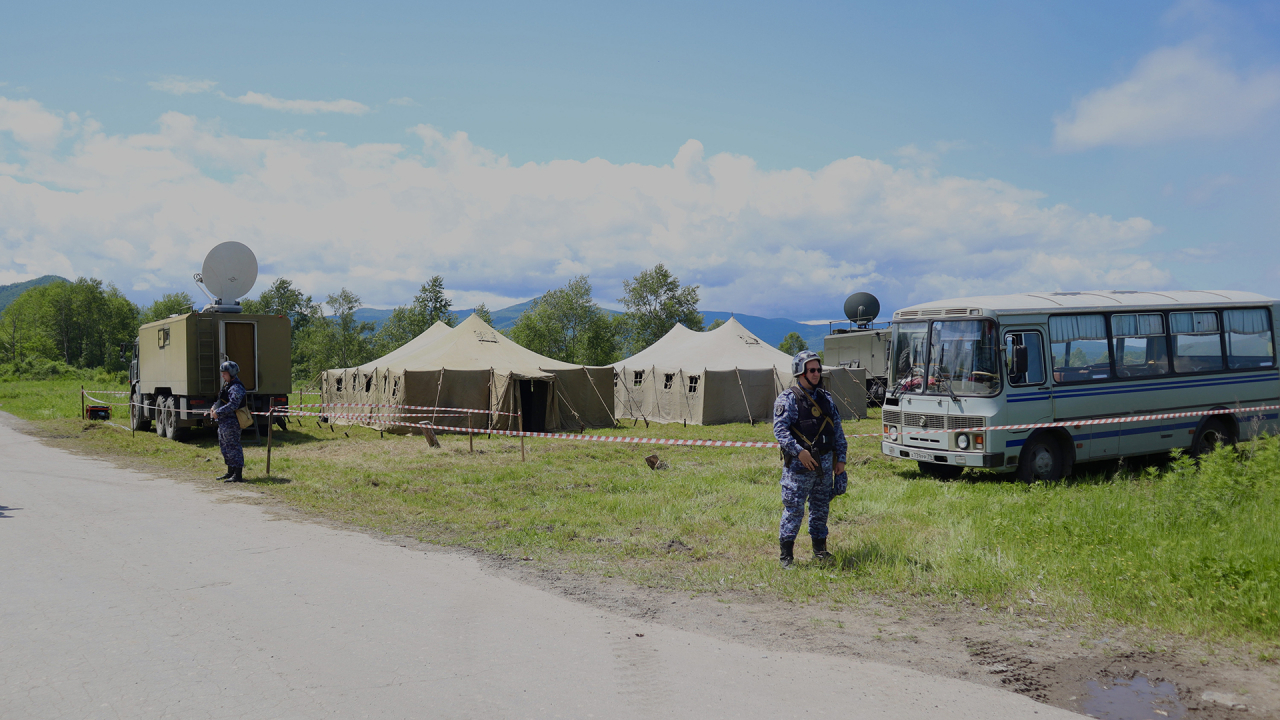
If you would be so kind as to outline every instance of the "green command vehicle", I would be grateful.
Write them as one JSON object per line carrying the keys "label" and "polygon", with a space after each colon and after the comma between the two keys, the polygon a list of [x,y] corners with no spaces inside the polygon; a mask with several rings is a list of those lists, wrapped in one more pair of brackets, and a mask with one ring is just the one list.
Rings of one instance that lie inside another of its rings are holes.
{"label": "green command vehicle", "polygon": [[[203,311],[177,315],[143,325],[134,343],[129,371],[131,390],[130,423],[133,430],[147,430],[153,425],[158,435],[176,440],[182,440],[191,427],[215,427],[216,421],[205,415],[216,401],[221,384],[219,366],[225,359],[237,362],[247,394],[247,406],[253,412],[265,412],[272,406],[287,405],[291,382],[291,337],[289,320],[283,315],[258,315],[216,311],[208,307]],[[257,431],[263,435],[267,429],[267,418],[255,415]],[[284,419],[278,419],[279,426],[284,427]]]}

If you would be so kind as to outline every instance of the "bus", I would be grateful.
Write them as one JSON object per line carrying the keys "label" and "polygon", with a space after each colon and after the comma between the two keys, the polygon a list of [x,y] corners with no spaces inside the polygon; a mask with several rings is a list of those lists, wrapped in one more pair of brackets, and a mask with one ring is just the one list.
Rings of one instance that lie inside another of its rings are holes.
{"label": "bus", "polygon": [[[883,455],[917,461],[922,473],[941,479],[957,478],[967,467],[1014,472],[1020,481],[1057,480],[1069,475],[1075,463],[1163,453],[1180,447],[1196,456],[1218,445],[1278,431],[1280,412],[1264,407],[1280,405],[1280,374],[1275,355],[1275,321],[1280,302],[1257,294],[1237,291],[1104,292],[1049,292],[953,299],[915,305],[894,313],[888,396],[883,403]],[[1010,428],[1005,427],[1057,423],[1058,427]],[[1183,417],[1143,417],[1186,413]]]}

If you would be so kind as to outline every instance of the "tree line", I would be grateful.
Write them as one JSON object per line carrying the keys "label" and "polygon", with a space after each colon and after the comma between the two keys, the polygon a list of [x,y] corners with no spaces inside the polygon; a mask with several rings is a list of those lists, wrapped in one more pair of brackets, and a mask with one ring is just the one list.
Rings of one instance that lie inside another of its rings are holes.
{"label": "tree line", "polygon": [[[699,285],[682,284],[661,262],[623,282],[622,313],[610,315],[594,301],[590,277],[583,275],[536,298],[505,334],[519,344],[539,354],[575,364],[606,365],[636,353],[654,343],[679,322],[695,332],[704,330],[704,319],[698,311]],[[19,369],[35,360],[58,361],[72,367],[124,371],[119,348],[133,341],[141,324],[192,311],[195,301],[185,292],[166,294],[143,309],[130,301],[115,286],[90,277],[70,282],[57,282],[27,290],[0,313],[0,362]],[[459,320],[445,291],[444,279],[438,274],[422,285],[410,304],[395,308],[382,326],[356,320],[355,312],[363,306],[359,296],[345,288],[325,297],[323,305],[294,286],[289,278],[277,278],[257,297],[241,301],[245,313],[284,315],[290,320],[295,381],[306,382],[326,369],[359,365],[393,351],[438,322],[454,327]],[[783,341],[783,348],[791,353],[803,349],[803,340],[794,333]],[[494,323],[488,309],[482,303],[473,310],[486,324]]]}

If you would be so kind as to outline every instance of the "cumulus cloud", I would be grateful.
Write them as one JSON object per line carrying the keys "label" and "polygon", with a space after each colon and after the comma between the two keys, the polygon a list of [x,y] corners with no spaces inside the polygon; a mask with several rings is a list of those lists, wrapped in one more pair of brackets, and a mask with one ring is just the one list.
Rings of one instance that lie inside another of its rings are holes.
{"label": "cumulus cloud", "polygon": [[388,104],[397,106],[416,107],[420,104],[408,97],[400,97],[388,100]]}
{"label": "cumulus cloud", "polygon": [[301,114],[334,113],[362,115],[368,112],[370,108],[359,102],[343,99],[331,101],[299,100],[288,100],[275,97],[271,95],[249,91],[243,95],[236,97],[223,94],[224,98],[241,104]]}
{"label": "cumulus cloud", "polygon": [[63,118],[45,110],[39,102],[32,100],[13,100],[0,96],[0,132],[10,132],[19,143],[38,149],[48,149],[57,143],[63,133]]}
{"label": "cumulus cloud", "polygon": [[1144,259],[1144,245],[1158,230],[1145,218],[1115,219],[1045,202],[1042,194],[997,181],[951,177],[853,156],[814,170],[763,170],[749,157],[725,153],[707,157],[701,143],[690,139],[663,165],[617,164],[598,158],[512,165],[506,157],[474,145],[466,135],[419,125],[400,143],[350,145],[300,136],[239,137],[188,115],[172,112],[161,117],[156,132],[114,136],[89,120],[69,125],[77,140],[62,152],[27,146],[0,181],[0,271],[15,275],[95,275],[136,293],[139,301],[179,289],[192,291],[190,278],[211,246],[230,239],[244,242],[258,253],[263,278],[286,276],[319,299],[346,286],[374,306],[402,305],[433,274],[442,274],[460,308],[480,299],[527,299],[588,272],[602,301],[620,298],[622,281],[661,261],[685,282],[700,284],[703,308],[804,319],[837,315],[847,293],[863,289],[880,295],[887,309],[941,297],[1038,289],[1155,288],[1169,284],[1168,272]]}
{"label": "cumulus cloud", "polygon": [[152,89],[176,95],[195,94],[207,92],[211,90],[217,85],[217,81],[207,80],[199,80],[177,76],[166,76],[160,80],[147,83]]}
{"label": "cumulus cloud", "polygon": [[1077,150],[1106,145],[1141,145],[1178,139],[1228,136],[1252,127],[1280,104],[1280,69],[1271,68],[1242,75],[1232,69],[1226,59],[1208,51],[1202,42],[1190,42],[1181,46],[1156,49],[1139,62],[1129,78],[1113,86],[1096,90],[1076,102],[1072,111],[1055,118],[1054,143],[1060,150]]}

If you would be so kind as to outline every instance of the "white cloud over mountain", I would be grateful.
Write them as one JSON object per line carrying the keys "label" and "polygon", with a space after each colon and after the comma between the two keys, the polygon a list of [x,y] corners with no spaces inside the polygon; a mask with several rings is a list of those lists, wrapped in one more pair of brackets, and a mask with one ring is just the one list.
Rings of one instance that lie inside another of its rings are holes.
{"label": "white cloud over mountain", "polygon": [[[288,276],[318,298],[347,286],[373,305],[403,304],[434,273],[461,298],[529,298],[588,273],[601,300],[620,297],[622,280],[662,261],[684,281],[702,284],[703,308],[802,318],[838,317],[846,293],[865,289],[879,294],[887,308],[940,297],[1034,289],[1149,288],[1168,284],[1168,272],[1145,259],[1144,244],[1158,231],[1147,219],[1102,217],[1062,205],[1044,206],[1042,194],[1000,182],[938,175],[930,169],[905,169],[854,156],[815,170],[762,171],[750,157],[723,153],[706,158],[700,142],[687,141],[669,165],[617,164],[601,159],[511,165],[506,158],[472,144],[465,133],[445,134],[425,125],[413,129],[411,143],[349,145],[285,135],[264,139],[233,136],[180,112],[163,114],[154,133],[112,136],[94,122],[52,113],[32,101],[0,100],[0,275],[91,275],[113,281],[139,300],[178,289],[194,292],[190,278],[209,248],[225,240],[243,241],[257,252],[264,277]],[[72,148],[56,152],[49,139],[74,134]]]}
{"label": "white cloud over mountain", "polygon": [[1096,90],[1076,102],[1072,112],[1055,118],[1054,143],[1061,150],[1077,150],[1106,145],[1140,145],[1180,139],[1221,137],[1231,135],[1255,126],[1263,117],[1280,107],[1280,69],[1270,68],[1243,75],[1233,70],[1225,58],[1210,52],[1203,41],[1194,41],[1175,47],[1159,48],[1140,60],[1130,77],[1112,86]]}

